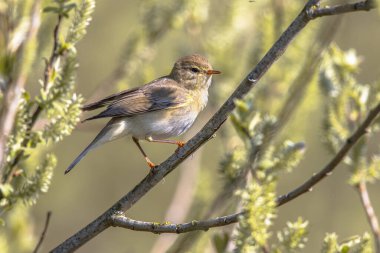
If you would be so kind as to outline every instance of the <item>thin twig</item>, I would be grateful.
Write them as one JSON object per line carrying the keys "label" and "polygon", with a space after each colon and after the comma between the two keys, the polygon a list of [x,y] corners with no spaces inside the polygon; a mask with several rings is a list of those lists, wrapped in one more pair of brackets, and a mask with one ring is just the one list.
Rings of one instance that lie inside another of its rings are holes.
{"label": "thin twig", "polygon": [[49,80],[53,70],[53,66],[58,59],[60,55],[59,50],[59,34],[61,27],[63,16],[62,14],[58,14],[57,21],[56,25],[53,31],[53,46],[51,55],[48,62],[47,62],[44,74],[43,84],[45,91],[48,87]]}
{"label": "thin twig", "polygon": [[366,182],[360,182],[357,186],[357,188],[360,198],[362,204],[364,209],[370,226],[372,231],[376,248],[376,253],[380,253],[380,232],[379,223],[373,207],[370,199],[366,185]]}
{"label": "thin twig", "polygon": [[44,227],[39,240],[33,252],[33,253],[37,253],[46,235],[46,234],[49,224],[52,212],[50,211],[47,212],[47,213]]}
{"label": "thin twig", "polygon": [[77,249],[113,224],[110,219],[112,216],[121,211],[125,211],[129,209],[168,174],[172,171],[184,160],[198,149],[202,145],[207,142],[226,120],[228,116],[235,107],[234,100],[243,98],[257,83],[278,58],[283,54],[290,43],[303,28],[312,20],[307,13],[320,1],[316,0],[310,0],[306,3],[305,7],[258,64],[247,76],[229,98],[202,129],[199,133],[194,136],[189,142],[177,152],[172,155],[158,167],[154,168],[137,186],[118,201],[114,205],[85,227],[52,250],[52,252],[71,252]]}
{"label": "thin twig", "polygon": [[280,206],[309,191],[311,191],[313,186],[321,180],[332,173],[335,168],[342,160],[359,139],[366,133],[367,133],[367,129],[380,112],[380,103],[370,111],[367,117],[361,125],[357,129],[352,136],[347,139],[346,142],[338,152],[328,164],[319,172],[315,174],[308,180],[300,186],[290,192],[279,197],[277,201],[279,207]]}
{"label": "thin twig", "polygon": [[175,233],[177,234],[200,230],[206,231],[210,228],[214,227],[225,226],[237,222],[240,215],[240,213],[236,214],[224,216],[202,221],[197,221],[195,220],[187,223],[177,224],[173,224],[149,222],[134,220],[127,217],[121,214],[119,215],[113,215],[111,218],[112,226],[125,228],[137,231],[141,231],[150,232],[157,234],[164,233]]}
{"label": "thin twig", "polygon": [[377,6],[373,0],[365,0],[367,1],[363,1],[355,3],[338,5],[329,7],[329,6],[324,7],[322,8],[310,9],[309,13],[309,17],[312,18],[316,18],[324,16],[328,16],[342,14],[357,11],[369,11]]}

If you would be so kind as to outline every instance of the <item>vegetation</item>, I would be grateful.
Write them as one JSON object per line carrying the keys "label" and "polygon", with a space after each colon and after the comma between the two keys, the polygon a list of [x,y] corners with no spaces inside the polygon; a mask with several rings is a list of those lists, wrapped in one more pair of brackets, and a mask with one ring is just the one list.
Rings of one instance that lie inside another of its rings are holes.
{"label": "vegetation", "polygon": [[[283,228],[273,228],[279,214],[277,189],[282,176],[298,170],[310,144],[303,140],[308,123],[293,120],[296,115],[308,115],[321,106],[323,113],[323,142],[331,156],[335,156],[380,100],[380,80],[370,84],[363,84],[357,80],[361,60],[353,49],[345,51],[332,41],[341,20],[334,19],[324,22],[320,21],[303,31],[249,95],[234,102],[236,107],[229,119],[231,125],[218,131],[218,137],[224,147],[215,147],[214,151],[223,153],[219,163],[220,184],[215,183],[213,172],[206,169],[200,170],[193,186],[178,184],[177,192],[182,187],[192,187],[195,191],[190,208],[185,211],[189,220],[205,220],[220,215],[240,212],[237,225],[207,233],[187,233],[164,247],[169,252],[205,252],[205,248],[212,248],[217,252],[301,252],[307,247],[309,224],[300,211],[298,220],[287,222]],[[80,119],[83,96],[76,92],[77,84],[76,74],[78,70],[77,43],[84,38],[95,7],[95,0],[53,0],[49,1],[13,0],[0,3],[0,78],[1,96],[0,127],[2,136],[0,140],[0,217],[2,225],[0,229],[0,252],[29,252],[34,249],[41,234],[32,227],[31,206],[38,204],[39,196],[48,191],[58,160],[51,147],[70,135]],[[148,0],[139,4],[142,11],[138,21],[140,25],[129,34],[117,66],[104,83],[99,86],[94,95],[105,95],[103,90],[120,90],[130,87],[132,83],[141,84],[156,78],[159,72],[153,67],[154,58],[167,56],[156,53],[171,47],[170,59],[194,51],[205,53],[216,68],[223,70],[223,76],[218,81],[218,88],[211,91],[209,107],[214,109],[228,98],[248,68],[254,67],[304,5],[299,1],[281,0],[248,2],[207,0],[169,1]],[[373,148],[380,122],[379,116],[360,140],[343,160],[350,172],[348,183],[358,192],[371,227],[371,231],[342,240],[334,233],[327,233],[321,244],[320,252],[380,252],[380,235],[376,227],[377,218],[372,207],[366,185],[376,183],[380,178],[380,156],[377,149]],[[178,42],[167,45],[167,39]],[[202,163],[195,166],[202,168],[208,166]]]}

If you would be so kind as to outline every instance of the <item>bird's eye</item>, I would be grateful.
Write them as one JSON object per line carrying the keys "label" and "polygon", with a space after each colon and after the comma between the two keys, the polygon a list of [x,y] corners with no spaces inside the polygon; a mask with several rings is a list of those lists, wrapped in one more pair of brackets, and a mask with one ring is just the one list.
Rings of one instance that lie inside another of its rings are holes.
{"label": "bird's eye", "polygon": [[198,69],[199,68],[193,67],[189,69],[194,73],[197,73],[201,71]]}

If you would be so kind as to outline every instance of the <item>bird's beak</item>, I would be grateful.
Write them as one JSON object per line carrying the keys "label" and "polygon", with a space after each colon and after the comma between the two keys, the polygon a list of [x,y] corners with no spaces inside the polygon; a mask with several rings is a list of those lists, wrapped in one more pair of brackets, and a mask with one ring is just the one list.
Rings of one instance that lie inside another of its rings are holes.
{"label": "bird's beak", "polygon": [[221,72],[217,70],[207,70],[206,74],[209,75],[217,74],[221,74]]}

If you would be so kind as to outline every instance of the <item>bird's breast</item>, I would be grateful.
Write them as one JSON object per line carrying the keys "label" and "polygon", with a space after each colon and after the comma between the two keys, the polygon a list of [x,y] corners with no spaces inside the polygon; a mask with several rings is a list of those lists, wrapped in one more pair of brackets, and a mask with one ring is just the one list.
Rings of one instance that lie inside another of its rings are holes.
{"label": "bird's breast", "polygon": [[188,107],[183,107],[146,113],[127,118],[125,119],[129,127],[130,133],[133,136],[140,139],[146,139],[147,137],[151,137],[154,139],[166,139],[174,136],[178,136],[184,133],[191,127],[195,120],[199,112],[200,111],[190,106]]}

